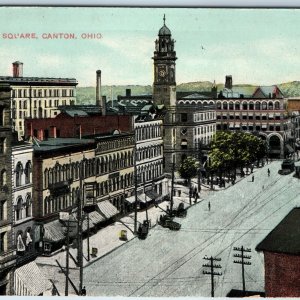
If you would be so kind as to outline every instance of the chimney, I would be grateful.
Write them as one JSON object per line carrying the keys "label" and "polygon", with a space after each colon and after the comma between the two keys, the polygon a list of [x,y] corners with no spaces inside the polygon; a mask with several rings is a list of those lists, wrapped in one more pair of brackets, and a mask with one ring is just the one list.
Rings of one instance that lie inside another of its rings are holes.
{"label": "chimney", "polygon": [[102,113],[103,116],[106,115],[106,96],[102,96],[102,111],[101,109]]}
{"label": "chimney", "polygon": [[12,63],[13,69],[13,77],[23,77],[23,63],[19,61],[14,62]]}
{"label": "chimney", "polygon": [[126,97],[131,97],[131,89],[126,89]]}
{"label": "chimney", "polygon": [[232,87],[232,75],[226,75],[225,80],[225,88],[230,89],[231,91]]}
{"label": "chimney", "polygon": [[101,70],[97,70],[96,73],[96,106],[100,107],[102,106],[102,102],[101,87]]}
{"label": "chimney", "polygon": [[101,87],[101,70],[97,70],[96,73],[96,106],[98,106],[102,113],[102,115],[106,115],[106,99],[102,99],[105,97],[103,96],[102,98]]}

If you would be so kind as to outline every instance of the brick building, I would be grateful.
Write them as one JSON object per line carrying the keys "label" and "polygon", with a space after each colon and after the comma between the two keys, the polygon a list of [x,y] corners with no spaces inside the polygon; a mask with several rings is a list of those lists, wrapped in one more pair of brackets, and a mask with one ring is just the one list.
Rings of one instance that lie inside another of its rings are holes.
{"label": "brick building", "polygon": [[11,180],[12,176],[11,145],[14,139],[14,137],[11,129],[10,106],[10,97],[11,89],[9,85],[7,84],[0,83],[0,295],[9,295],[13,294],[12,290],[13,284],[12,268],[14,267],[16,258],[15,246],[13,240],[13,218],[12,195],[12,184]]}
{"label": "brick building", "polygon": [[299,267],[300,263],[300,230],[299,232],[300,224],[300,208],[294,208],[266,237],[256,248],[257,251],[263,251],[264,255],[265,275],[265,291],[266,297],[300,297],[300,271]]}
{"label": "brick building", "polygon": [[97,134],[113,134],[116,130],[120,132],[126,132],[131,131],[132,125],[130,116],[117,116],[119,115],[112,116],[90,115],[81,110],[65,110],[54,118],[36,119],[26,119],[25,124],[25,136],[27,139],[31,136],[35,137],[39,140],[46,140],[49,138],[80,138],[86,136],[91,136]]}
{"label": "brick building", "polygon": [[77,83],[76,79],[70,78],[53,78],[31,77],[23,77],[23,63],[18,61],[13,63],[13,76],[0,76],[0,82],[10,84],[12,88],[10,97],[11,99],[12,123],[14,129],[18,132],[19,138],[24,136],[24,122],[25,118],[41,118],[54,117],[59,113],[58,106],[65,105],[75,104],[76,100],[76,89]]}

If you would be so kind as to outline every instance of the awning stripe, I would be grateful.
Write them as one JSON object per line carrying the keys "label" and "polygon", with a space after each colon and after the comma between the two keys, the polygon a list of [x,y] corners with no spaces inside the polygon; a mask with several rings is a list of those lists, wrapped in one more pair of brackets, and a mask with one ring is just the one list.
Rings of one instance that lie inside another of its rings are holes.
{"label": "awning stripe", "polygon": [[117,208],[112,204],[111,204],[109,200],[105,200],[105,201],[98,202],[97,205],[101,213],[108,219],[109,219],[118,214],[119,212]]}
{"label": "awning stripe", "polygon": [[51,283],[45,276],[34,261],[31,262],[16,269],[14,273],[14,285],[15,295],[20,296],[38,296],[46,291],[51,289],[52,285]]}

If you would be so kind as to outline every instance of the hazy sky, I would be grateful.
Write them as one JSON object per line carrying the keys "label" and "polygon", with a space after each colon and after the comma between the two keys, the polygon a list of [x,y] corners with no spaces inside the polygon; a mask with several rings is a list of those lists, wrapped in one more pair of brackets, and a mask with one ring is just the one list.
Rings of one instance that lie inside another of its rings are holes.
{"label": "hazy sky", "polygon": [[[18,60],[24,62],[24,76],[63,77],[75,77],[81,86],[95,85],[95,70],[102,69],[102,84],[144,84],[151,85],[153,81],[153,62],[151,58],[154,50],[154,42],[157,37],[158,31],[163,24],[163,14],[166,13],[166,24],[172,32],[172,37],[176,40],[175,49],[177,53],[177,83],[205,80],[223,82],[226,74],[232,75],[234,83],[270,84],[296,80],[300,80],[300,10],[292,9],[243,9],[139,8],[15,8],[0,7],[0,75],[11,75],[11,62]],[[47,40],[40,37],[44,33],[74,33],[78,37],[74,40]],[[33,40],[11,39],[3,39],[4,33],[32,33],[36,33],[39,38]],[[103,37],[95,40],[81,39],[81,33],[101,33]]]}

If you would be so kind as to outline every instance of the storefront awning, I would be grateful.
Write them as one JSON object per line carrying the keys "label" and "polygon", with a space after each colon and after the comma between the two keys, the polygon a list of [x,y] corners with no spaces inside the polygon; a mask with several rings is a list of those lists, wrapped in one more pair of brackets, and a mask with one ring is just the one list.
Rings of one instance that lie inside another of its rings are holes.
{"label": "storefront awning", "polygon": [[269,113],[269,118],[274,118],[274,114],[273,113]]}
{"label": "storefront awning", "polygon": [[36,296],[40,295],[49,290],[51,290],[52,286],[51,282],[46,278],[37,265],[34,261],[31,262],[16,269],[14,273],[14,287],[15,295],[20,296]]}
{"label": "storefront awning", "polygon": [[266,124],[262,124],[262,128],[267,128],[267,125]]}
{"label": "storefront awning", "polygon": [[142,194],[138,195],[138,198],[140,202],[144,203],[152,201],[152,199],[145,194]]}
{"label": "storefront awning", "polygon": [[54,242],[59,242],[64,240],[65,238],[65,233],[64,235],[65,230],[63,225],[59,220],[55,220],[44,225],[44,235],[43,239],[47,241]]}
{"label": "storefront awning", "polygon": [[96,211],[92,211],[94,212],[89,213],[89,217],[91,222],[96,225],[100,223],[105,221],[105,219],[101,214]]}
{"label": "storefront awning", "polygon": [[230,123],[229,126],[230,128],[234,128],[234,123]]}
{"label": "storefront awning", "polygon": [[97,205],[101,213],[108,219],[109,219],[113,217],[119,213],[118,209],[112,204],[111,204],[109,200],[105,200],[105,201],[98,202]]}
{"label": "storefront awning", "polygon": [[240,124],[235,124],[235,128],[240,128]]}
{"label": "storefront awning", "polygon": [[129,197],[128,196],[125,200],[130,203],[131,203],[131,204],[135,202],[135,195]]}
{"label": "storefront awning", "polygon": [[294,150],[291,145],[287,144],[285,146],[286,152],[290,153],[294,153]]}
{"label": "storefront awning", "polygon": [[275,116],[280,116],[280,113],[275,113]]}
{"label": "storefront awning", "polygon": [[152,190],[148,190],[150,191],[146,191],[146,195],[152,199],[153,200],[158,200],[161,196],[154,191]]}

